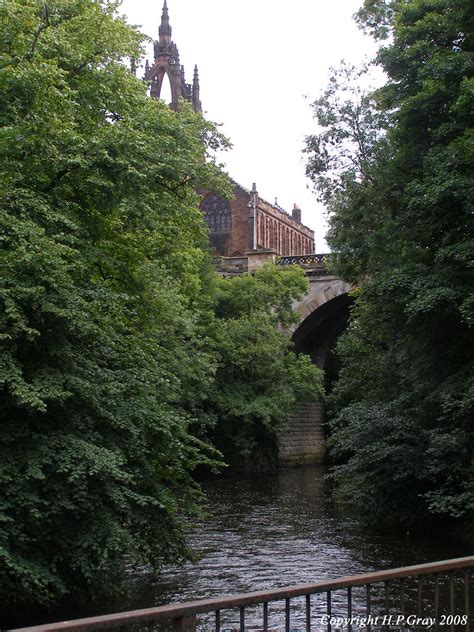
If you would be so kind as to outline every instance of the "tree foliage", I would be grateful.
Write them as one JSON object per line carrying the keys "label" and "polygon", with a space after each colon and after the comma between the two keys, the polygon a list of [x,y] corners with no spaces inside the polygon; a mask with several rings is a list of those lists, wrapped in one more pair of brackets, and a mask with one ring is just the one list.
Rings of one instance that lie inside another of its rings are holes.
{"label": "tree foliage", "polygon": [[218,358],[216,378],[211,400],[212,411],[217,421],[213,436],[215,443],[223,452],[230,465],[256,470],[275,466],[278,446],[278,431],[282,429],[296,401],[313,401],[322,397],[321,372],[306,355],[297,356],[291,349],[291,343],[287,328],[298,320],[292,309],[292,303],[307,291],[308,283],[303,270],[295,266],[287,270],[268,264],[252,275],[219,279],[216,292],[216,316],[214,336]]}
{"label": "tree foliage", "polygon": [[329,84],[323,94],[313,104],[314,115],[320,128],[319,133],[307,136],[305,152],[308,156],[307,165],[307,173],[314,179],[316,193],[322,202],[329,204],[352,183],[359,183],[372,180],[372,170],[380,158],[380,154],[385,144],[380,141],[384,137],[389,117],[378,109],[374,96],[365,85],[369,67],[357,68],[343,61],[339,67],[331,69],[332,73]]}
{"label": "tree foliage", "polygon": [[205,233],[194,190],[199,186],[220,187],[217,166],[203,159],[203,139],[218,143],[218,136],[210,125],[186,108],[178,115],[147,96],[145,85],[130,73],[124,62],[141,54],[142,37],[115,14],[116,2],[85,0],[38,2],[6,0],[0,6],[1,30],[0,103],[1,128],[0,255],[0,423],[0,592],[3,603],[58,601],[67,594],[97,596],[110,590],[116,581],[112,571],[126,552],[153,565],[188,557],[182,526],[198,510],[201,494],[191,475],[197,464],[209,461],[210,449],[189,434],[190,412],[186,400],[213,380],[214,358],[203,342],[201,315],[209,308],[209,277]]}
{"label": "tree foliage", "polygon": [[[429,514],[462,519],[468,524],[474,514],[473,407],[474,382],[472,377],[473,321],[473,199],[474,13],[470,2],[463,0],[367,0],[357,17],[362,26],[383,42],[376,60],[386,73],[386,85],[368,95],[358,110],[355,97],[343,108],[335,102],[333,92],[328,92],[314,107],[321,130],[309,144],[308,171],[329,201],[331,218],[329,236],[338,273],[361,288],[349,329],[339,346],[343,367],[333,398],[333,453],[342,463],[335,471],[343,492],[352,496],[360,507],[370,505],[378,517],[407,524],[421,520]],[[355,169],[341,152],[337,139],[341,132],[339,121],[348,116],[350,122],[348,134]],[[334,161],[339,161],[334,185],[324,181]],[[356,132],[362,128],[362,147]]]}

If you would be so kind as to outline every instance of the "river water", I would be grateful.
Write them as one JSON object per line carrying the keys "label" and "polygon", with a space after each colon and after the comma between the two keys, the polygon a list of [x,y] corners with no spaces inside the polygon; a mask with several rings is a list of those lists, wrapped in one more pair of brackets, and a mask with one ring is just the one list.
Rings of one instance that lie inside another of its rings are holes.
{"label": "river water", "polygon": [[[209,517],[189,535],[190,545],[201,557],[196,564],[166,567],[158,578],[152,578],[146,568],[134,572],[131,590],[127,598],[73,616],[86,616],[108,612],[150,607],[176,602],[268,589],[371,571],[447,559],[472,554],[468,547],[447,537],[431,536],[428,532],[422,536],[375,534],[366,530],[344,506],[332,500],[325,477],[327,470],[323,467],[314,467],[243,479],[219,479],[204,484],[209,500]],[[370,515],[370,506],[363,509]],[[232,619],[229,629],[236,623]]]}
{"label": "river water", "polygon": [[[286,471],[256,478],[215,480],[207,484],[210,517],[190,534],[190,545],[201,556],[197,564],[166,568],[158,580],[152,583],[146,571],[134,577],[134,590],[126,605],[127,609],[268,589],[408,565],[442,560],[473,554],[469,547],[449,538],[426,534],[419,536],[369,533],[345,506],[333,501],[325,476],[328,470],[324,466]],[[237,622],[234,616],[229,625],[235,629]],[[370,506],[365,509],[370,517]]]}

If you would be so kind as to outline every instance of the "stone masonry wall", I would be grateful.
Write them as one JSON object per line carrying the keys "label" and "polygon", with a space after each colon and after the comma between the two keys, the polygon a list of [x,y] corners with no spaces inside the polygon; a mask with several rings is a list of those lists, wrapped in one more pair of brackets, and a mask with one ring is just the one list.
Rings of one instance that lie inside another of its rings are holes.
{"label": "stone masonry wall", "polygon": [[[211,245],[217,255],[228,257],[241,257],[254,250],[272,250],[281,255],[299,255],[313,253],[314,249],[314,231],[305,226],[294,218],[300,218],[301,211],[294,208],[295,217],[289,214],[279,207],[266,201],[255,192],[255,199],[251,191],[234,182],[232,199],[228,200],[231,216],[230,227],[224,229],[213,227],[210,236]],[[209,193],[206,189],[198,191],[202,196],[201,209],[204,204]],[[257,218],[256,235],[256,248],[254,248],[254,218]]]}
{"label": "stone masonry wall", "polygon": [[294,413],[290,418],[286,427],[282,432],[279,439],[279,467],[286,468],[321,463],[325,457],[326,451],[325,438],[323,429],[324,417],[324,404],[320,402],[305,402],[298,405]]}

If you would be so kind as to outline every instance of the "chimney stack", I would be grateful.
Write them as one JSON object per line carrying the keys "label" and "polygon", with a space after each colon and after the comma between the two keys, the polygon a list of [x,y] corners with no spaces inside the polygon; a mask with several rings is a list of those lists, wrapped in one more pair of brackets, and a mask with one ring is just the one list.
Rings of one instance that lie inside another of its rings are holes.
{"label": "chimney stack", "polygon": [[292,219],[301,224],[301,210],[297,205],[295,202],[292,212]]}

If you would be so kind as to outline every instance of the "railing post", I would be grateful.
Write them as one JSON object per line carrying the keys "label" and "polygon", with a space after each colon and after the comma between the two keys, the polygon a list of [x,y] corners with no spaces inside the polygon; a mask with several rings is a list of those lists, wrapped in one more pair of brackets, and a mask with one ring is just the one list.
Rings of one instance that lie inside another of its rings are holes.
{"label": "railing post", "polygon": [[437,573],[435,579],[435,584],[434,607],[434,613],[436,621],[436,629],[438,632],[440,627],[439,624],[439,609],[440,611],[439,604],[439,573]]}
{"label": "railing post", "polygon": [[327,591],[327,613],[328,619],[327,628],[327,632],[331,632],[332,631],[331,622],[332,612],[332,608],[331,591]]}
{"label": "railing post", "polygon": [[[452,571],[450,574],[450,613],[454,621],[455,612],[455,587],[454,574]],[[454,622],[450,626],[451,632],[454,632]]]}
{"label": "railing post", "polygon": [[189,616],[187,617],[181,617],[173,619],[172,632],[196,632],[196,616]]}
{"label": "railing post", "polygon": [[263,607],[263,628],[264,632],[268,632],[268,602],[264,602]]}
{"label": "railing post", "polygon": [[466,632],[470,632],[471,627],[470,624],[470,604],[469,583],[470,571],[466,569],[464,576],[465,601],[465,613],[467,617]]}

